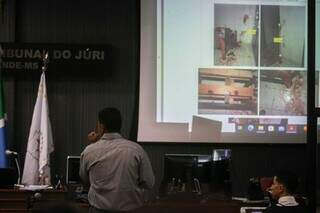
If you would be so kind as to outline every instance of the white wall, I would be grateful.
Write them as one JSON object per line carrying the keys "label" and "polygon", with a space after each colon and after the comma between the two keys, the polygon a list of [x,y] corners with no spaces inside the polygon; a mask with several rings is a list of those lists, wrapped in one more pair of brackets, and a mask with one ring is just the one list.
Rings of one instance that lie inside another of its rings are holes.
{"label": "white wall", "polygon": [[292,63],[292,66],[304,66],[301,62],[303,59],[304,52],[305,36],[306,23],[305,22],[305,8],[303,7],[284,6],[280,6],[280,23],[284,23],[282,26],[281,34],[283,37],[283,45],[281,45],[281,52],[284,58],[288,59]]}

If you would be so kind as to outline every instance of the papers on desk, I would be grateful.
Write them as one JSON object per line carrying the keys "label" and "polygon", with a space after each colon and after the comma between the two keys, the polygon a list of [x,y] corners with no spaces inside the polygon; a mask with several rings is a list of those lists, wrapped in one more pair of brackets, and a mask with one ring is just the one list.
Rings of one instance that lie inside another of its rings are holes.
{"label": "papers on desk", "polygon": [[240,212],[241,213],[263,213],[263,211],[267,208],[265,207],[241,207]]}
{"label": "papers on desk", "polygon": [[25,185],[20,185],[18,186],[19,190],[35,191],[41,190],[52,189],[53,189],[53,187],[48,185],[31,185],[23,186]]}
{"label": "papers on desk", "polygon": [[232,197],[232,200],[236,200],[241,201],[244,203],[249,203],[247,204],[253,203],[251,204],[260,203],[268,203],[269,201],[270,200],[266,197],[265,199],[261,200],[250,200],[246,198],[242,197]]}

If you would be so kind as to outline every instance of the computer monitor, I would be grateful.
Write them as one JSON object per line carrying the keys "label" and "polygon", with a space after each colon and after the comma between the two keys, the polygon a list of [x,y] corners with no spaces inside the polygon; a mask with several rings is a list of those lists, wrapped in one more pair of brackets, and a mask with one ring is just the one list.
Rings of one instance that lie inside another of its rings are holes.
{"label": "computer monitor", "polygon": [[228,160],[232,159],[231,158],[231,150],[229,149],[214,149],[212,153],[212,155],[213,161]]}
{"label": "computer monitor", "polygon": [[81,184],[81,179],[79,175],[80,161],[80,156],[67,156],[67,160],[66,175],[66,184]]}
{"label": "computer monitor", "polygon": [[[212,176],[211,180],[213,190],[223,189],[226,190],[225,188],[228,184],[231,184],[230,175],[230,170],[231,150],[229,149],[214,149],[212,153],[213,162],[212,171]],[[230,185],[228,186],[231,187]]]}
{"label": "computer monitor", "polygon": [[191,183],[196,178],[202,183],[206,183],[210,182],[211,171],[212,163],[212,155],[184,154],[165,154],[164,159],[164,176],[163,181],[167,183],[171,182],[173,179],[180,182],[185,183]]}
{"label": "computer monitor", "polygon": [[[160,191],[166,193],[165,189],[166,190],[173,191],[184,191],[178,187],[184,183],[192,190],[195,186],[197,181],[198,183],[199,181],[200,187],[205,188],[207,192],[222,193],[229,196],[231,192],[230,169],[231,150],[227,149],[220,149],[218,150],[214,150],[212,155],[186,154],[165,154],[164,159],[164,174],[162,182]],[[172,188],[178,188],[178,190],[172,190]],[[184,190],[188,192],[188,189]]]}

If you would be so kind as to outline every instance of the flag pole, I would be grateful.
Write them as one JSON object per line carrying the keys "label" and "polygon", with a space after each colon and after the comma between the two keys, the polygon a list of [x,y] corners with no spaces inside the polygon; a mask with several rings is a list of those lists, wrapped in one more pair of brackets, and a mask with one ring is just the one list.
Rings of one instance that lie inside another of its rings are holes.
{"label": "flag pole", "polygon": [[[45,55],[44,54],[42,61],[43,59],[42,74],[46,75],[44,74],[46,73],[49,62],[49,57],[48,50]],[[39,181],[41,185],[45,185],[48,183],[46,183],[47,181],[45,179],[46,177],[42,175],[40,171],[39,176]],[[40,166],[40,158],[42,157],[39,157],[39,168]]]}
{"label": "flag pole", "polygon": [[43,62],[42,71],[45,72],[47,71],[47,66],[49,62],[49,55],[47,51],[43,58]]}

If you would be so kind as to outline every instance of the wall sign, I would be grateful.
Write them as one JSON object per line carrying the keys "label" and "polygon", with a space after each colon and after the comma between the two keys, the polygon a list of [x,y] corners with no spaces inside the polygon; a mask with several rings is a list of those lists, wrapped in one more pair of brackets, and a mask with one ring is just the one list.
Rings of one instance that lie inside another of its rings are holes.
{"label": "wall sign", "polygon": [[110,48],[106,45],[92,45],[62,44],[16,43],[0,43],[3,51],[1,67],[2,66],[3,73],[40,72],[43,64],[43,58],[48,51],[49,57],[48,72],[53,73],[72,73],[76,72],[86,73],[99,72],[101,73],[110,72],[110,66],[107,62],[110,57],[110,53],[108,51]]}

